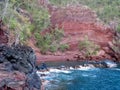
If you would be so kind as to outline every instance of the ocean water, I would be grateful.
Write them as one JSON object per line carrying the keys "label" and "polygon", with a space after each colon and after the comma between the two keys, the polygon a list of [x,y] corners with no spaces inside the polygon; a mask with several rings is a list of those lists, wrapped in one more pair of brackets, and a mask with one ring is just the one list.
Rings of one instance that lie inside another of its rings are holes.
{"label": "ocean water", "polygon": [[51,70],[47,76],[43,78],[48,81],[48,82],[45,87],[45,90],[120,90],[120,68],[116,67],[118,68],[95,68],[87,69],[71,70],[60,70],[62,71],[58,70]]}

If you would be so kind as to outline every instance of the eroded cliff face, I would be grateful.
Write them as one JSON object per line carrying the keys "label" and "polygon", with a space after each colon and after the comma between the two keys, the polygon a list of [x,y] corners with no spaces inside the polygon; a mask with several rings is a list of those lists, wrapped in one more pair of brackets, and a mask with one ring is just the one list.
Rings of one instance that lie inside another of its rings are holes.
{"label": "eroded cliff face", "polygon": [[[91,40],[103,47],[103,46],[107,46],[108,43],[112,41],[114,35],[113,34],[112,30],[107,26],[100,21],[97,16],[96,13],[86,6],[85,6],[79,5],[81,6],[68,6],[63,8],[59,8],[52,12],[51,15],[51,22],[53,26],[58,25],[58,27],[63,28],[63,29],[65,33],[65,37],[62,42],[65,43],[69,43],[69,45],[75,44],[74,45],[76,46],[79,41],[84,39],[86,35],[90,40]],[[74,48],[76,47],[71,47],[71,49]],[[77,47],[76,48],[77,50]]]}
{"label": "eroded cliff face", "polygon": [[[50,61],[59,60],[83,60],[87,59],[94,60],[101,60],[107,58],[107,59],[111,59],[115,60],[115,58],[105,52],[108,52],[112,50],[109,47],[109,45],[113,45],[113,42],[112,44],[115,34],[115,33],[110,27],[110,26],[104,24],[97,16],[95,12],[88,7],[86,6],[81,5],[75,6],[58,7],[47,5],[51,15],[50,19],[53,29],[56,25],[58,28],[62,28],[64,31],[64,36],[62,39],[61,44],[67,44],[69,45],[69,49],[67,51],[63,52],[59,52],[59,51],[55,53],[50,53],[46,55],[39,55],[37,52],[38,63],[41,61],[47,61],[52,60]],[[98,45],[100,48],[100,49],[96,55],[92,55],[88,57],[85,56],[85,51],[80,50],[79,48],[79,44],[80,42],[85,40],[85,36],[86,37],[91,41],[95,43],[94,44]],[[48,32],[50,31],[45,31]]]}

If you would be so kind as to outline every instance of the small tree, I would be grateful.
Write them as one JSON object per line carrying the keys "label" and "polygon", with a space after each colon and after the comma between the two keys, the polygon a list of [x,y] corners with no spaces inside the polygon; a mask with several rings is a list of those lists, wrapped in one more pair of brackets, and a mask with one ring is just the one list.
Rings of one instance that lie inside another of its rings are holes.
{"label": "small tree", "polygon": [[84,40],[79,42],[79,50],[82,51],[82,50],[85,51],[85,56],[89,56],[96,55],[100,48],[99,46],[92,41],[89,40],[87,36],[86,36]]}

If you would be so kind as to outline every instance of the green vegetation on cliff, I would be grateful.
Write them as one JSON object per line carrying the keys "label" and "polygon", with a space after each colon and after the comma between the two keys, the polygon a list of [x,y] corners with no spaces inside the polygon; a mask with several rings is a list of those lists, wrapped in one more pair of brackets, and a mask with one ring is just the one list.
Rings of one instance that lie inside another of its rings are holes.
{"label": "green vegetation on cliff", "polygon": [[64,50],[67,48],[64,48],[61,49],[61,46],[63,46],[63,44],[60,44],[61,36],[62,38],[64,34],[63,30],[61,30],[56,27],[55,30],[51,30],[51,32],[49,33],[44,34],[46,35],[40,35],[39,33],[35,33],[35,37],[37,41],[36,45],[40,48],[42,53],[46,53],[48,51],[55,52],[60,48],[62,51],[64,49]]}
{"label": "green vegetation on cliff", "polygon": [[[8,0],[8,1],[6,0],[6,2],[3,2],[3,4],[2,8],[3,12],[1,12],[1,17],[6,24],[7,24],[9,29],[10,29],[10,33],[14,33],[15,40],[10,40],[13,41],[16,43],[19,43],[20,42],[25,44],[27,40],[28,39],[35,33],[33,32],[38,32],[38,33],[44,29],[48,27],[49,23],[49,16],[48,11],[47,9],[40,6],[36,0]],[[3,13],[5,14],[2,14]]]}
{"label": "green vegetation on cliff", "polygon": [[86,57],[91,56],[97,55],[98,51],[99,53],[100,47],[100,46],[96,44],[92,41],[89,40],[87,36],[85,36],[84,40],[79,42],[79,50],[85,52],[85,54],[84,52],[85,56],[88,56]]}
{"label": "green vegetation on cliff", "polygon": [[69,47],[66,45],[60,44],[60,41],[64,34],[63,30],[61,30],[56,27],[55,29],[51,30],[52,31],[51,33],[47,33],[44,35],[40,34],[43,30],[47,29],[50,25],[50,14],[48,12],[47,8],[44,7],[39,5],[37,0],[5,0],[5,2],[3,1],[1,1],[1,5],[0,10],[1,10],[0,14],[1,19],[3,19],[4,23],[7,25],[10,30],[10,36],[11,36],[9,41],[11,41],[8,43],[13,43],[17,44],[19,43],[23,44],[27,44],[27,42],[31,37],[35,38],[36,42],[36,46],[39,47],[42,53],[46,53],[48,51],[54,52],[58,50],[59,49],[63,51]]}
{"label": "green vegetation on cliff", "polygon": [[[0,3],[0,18],[2,19],[9,29],[10,34],[10,38],[9,43],[11,43],[15,42],[15,44],[19,43],[19,42],[23,44],[27,44],[27,42],[31,37],[36,39],[36,46],[40,48],[40,50],[44,53],[48,51],[54,52],[58,50],[64,51],[70,47],[66,44],[60,44],[60,40],[61,40],[64,34],[63,30],[59,30],[57,27],[53,29],[51,33],[47,33],[44,35],[41,34],[41,31],[42,32],[50,26],[50,15],[47,8],[42,6],[38,3],[38,0],[1,0]],[[89,6],[91,8],[97,12],[97,14],[101,20],[108,24],[113,28],[119,31],[120,31],[120,0],[47,0],[50,1],[48,2],[57,6],[76,5],[81,4]]]}

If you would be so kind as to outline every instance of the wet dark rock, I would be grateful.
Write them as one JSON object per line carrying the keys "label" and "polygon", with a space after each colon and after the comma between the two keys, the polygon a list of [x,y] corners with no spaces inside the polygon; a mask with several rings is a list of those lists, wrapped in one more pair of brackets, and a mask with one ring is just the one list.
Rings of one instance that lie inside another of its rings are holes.
{"label": "wet dark rock", "polygon": [[35,63],[36,57],[33,50],[32,49],[32,48],[25,46],[18,45],[14,47],[11,47],[5,46],[4,45],[0,47],[1,55],[0,53],[1,60],[0,61],[3,62],[10,62],[12,66],[12,67],[14,70],[18,70],[27,74],[28,73],[34,72],[33,71],[34,68],[35,70]]}
{"label": "wet dark rock", "polygon": [[33,72],[33,73],[27,75],[27,83],[29,87],[31,90],[35,88],[38,88],[36,89],[40,90],[40,85],[41,85],[39,76],[35,73],[37,72]]}
{"label": "wet dark rock", "polygon": [[[11,46],[1,45],[0,46],[0,64],[1,62],[0,67],[1,65],[0,70],[0,90],[40,90],[41,83],[40,78],[37,74],[36,71],[36,57],[34,52],[31,47],[20,45],[16,45],[16,46],[14,45],[10,47]],[[20,80],[20,81],[18,80],[21,76],[25,76],[26,77]],[[15,74],[12,72],[17,71],[18,71],[19,74]],[[10,77],[8,76],[10,75],[12,76]],[[15,76],[17,76],[15,78],[14,76]],[[14,75],[13,77],[12,75]]]}
{"label": "wet dark rock", "polygon": [[110,60],[106,60],[108,59],[105,60],[102,62],[105,66],[106,64],[106,67],[110,68],[117,67],[117,64],[114,62]]}
{"label": "wet dark rock", "polygon": [[0,63],[3,63],[5,61],[5,57],[4,56],[0,54]]}
{"label": "wet dark rock", "polygon": [[46,64],[47,63],[43,63],[41,64],[36,66],[37,70],[48,70],[48,68]]}
{"label": "wet dark rock", "polygon": [[0,90],[23,90],[24,87],[26,82],[25,83],[26,78],[25,74],[21,72],[17,71],[14,71],[10,72],[6,70],[5,66],[0,64]]}
{"label": "wet dark rock", "polygon": [[106,64],[103,62],[99,62],[92,64],[97,68],[108,68]]}
{"label": "wet dark rock", "polygon": [[114,62],[110,60],[106,60],[108,59],[101,61],[95,61],[97,62],[94,61],[86,63],[89,64],[87,65],[92,64],[94,67],[99,68],[108,68],[117,67],[117,64]]}

